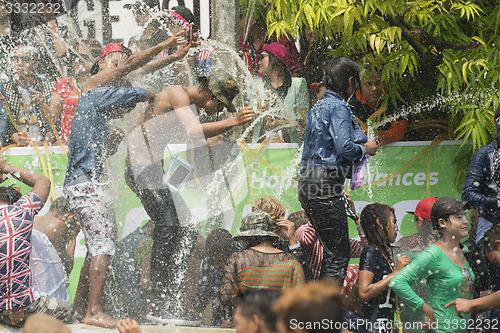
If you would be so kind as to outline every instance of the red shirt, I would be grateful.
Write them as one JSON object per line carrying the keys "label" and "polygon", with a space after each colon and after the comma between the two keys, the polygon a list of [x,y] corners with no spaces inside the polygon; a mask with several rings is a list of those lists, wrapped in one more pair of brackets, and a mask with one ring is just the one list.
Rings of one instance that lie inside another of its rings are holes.
{"label": "red shirt", "polygon": [[63,108],[61,118],[61,139],[66,145],[68,141],[70,129],[73,121],[75,112],[75,108],[79,100],[80,94],[74,78],[70,77],[66,77],[60,79],[53,88],[53,92],[57,93],[63,101]]}

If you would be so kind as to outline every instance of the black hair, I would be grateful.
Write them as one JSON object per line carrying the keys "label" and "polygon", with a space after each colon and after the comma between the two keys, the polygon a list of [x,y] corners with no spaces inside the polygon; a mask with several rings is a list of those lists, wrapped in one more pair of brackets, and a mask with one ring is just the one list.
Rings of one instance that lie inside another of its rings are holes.
{"label": "black hair", "polygon": [[497,250],[497,246],[495,243],[496,240],[500,240],[500,224],[496,224],[487,231],[483,239],[483,246],[485,251],[488,251]]}
{"label": "black hair", "polygon": [[198,90],[200,93],[205,92],[210,92],[209,85],[209,81],[208,77],[203,76],[199,76],[198,79]]}
{"label": "black hair", "polygon": [[269,56],[269,66],[272,71],[276,71],[279,75],[284,77],[284,81],[282,86],[275,88],[271,86],[269,81],[266,81],[266,84],[271,91],[275,91],[281,98],[285,98],[288,92],[288,90],[292,83],[290,70],[286,67],[284,63],[271,53],[267,52]]}
{"label": "black hair", "polygon": [[276,331],[276,325],[277,317],[274,311],[271,310],[273,304],[281,295],[280,291],[269,289],[247,289],[238,293],[235,302],[236,307],[239,308],[242,314],[245,318],[250,319],[252,315],[257,315],[264,323],[269,331]]}
{"label": "black hair", "polygon": [[18,201],[21,198],[22,194],[18,190],[13,187],[9,186],[4,186],[6,187],[0,187],[0,202],[7,203],[8,205],[12,205]]}
{"label": "black hair", "polygon": [[[394,209],[388,205],[377,203],[373,203],[366,206],[362,211],[360,215],[360,222],[366,236],[368,243],[376,247],[384,256],[387,260],[392,261],[392,250],[390,244],[388,244],[388,226],[390,222],[390,216],[394,214]],[[385,242],[381,237],[379,232],[380,228],[377,222],[377,218],[380,221],[385,238]]]}
{"label": "black hair", "polygon": [[355,82],[355,86],[353,92],[357,90],[360,85],[360,79],[359,74],[360,66],[350,58],[344,57],[335,57],[337,58],[326,60],[322,84],[326,86],[326,88],[336,92],[346,101],[349,97],[347,91],[349,87],[349,80],[352,76]]}
{"label": "black hair", "polygon": [[232,236],[228,230],[222,228],[218,228],[210,232],[206,239],[206,252],[209,257],[224,260],[229,256],[231,248],[233,244]]}

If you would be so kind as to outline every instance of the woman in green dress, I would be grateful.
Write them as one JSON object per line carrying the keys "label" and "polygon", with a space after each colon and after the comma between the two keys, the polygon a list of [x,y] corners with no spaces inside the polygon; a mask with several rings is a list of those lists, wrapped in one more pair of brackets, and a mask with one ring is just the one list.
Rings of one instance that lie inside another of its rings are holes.
{"label": "woman in green dress", "polygon": [[[452,198],[444,197],[435,202],[431,210],[431,219],[434,229],[440,231],[441,236],[439,240],[421,253],[407,266],[396,275],[390,283],[390,287],[408,307],[414,311],[422,311],[425,317],[423,328],[435,332],[466,332],[469,316],[459,317],[452,308],[444,309],[444,305],[459,297],[471,300],[473,296],[475,276],[464,255],[463,251],[467,251],[467,248],[460,244],[460,240],[468,236],[468,222],[465,211],[466,203],[460,202]],[[426,302],[414,292],[411,286],[414,282],[426,278],[428,289],[428,302]],[[403,323],[403,325],[411,325],[416,323]]]}

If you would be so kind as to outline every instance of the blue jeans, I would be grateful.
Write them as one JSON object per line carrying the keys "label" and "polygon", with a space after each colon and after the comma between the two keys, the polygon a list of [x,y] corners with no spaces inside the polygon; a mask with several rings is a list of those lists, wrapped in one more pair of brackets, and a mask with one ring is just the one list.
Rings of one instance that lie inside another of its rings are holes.
{"label": "blue jeans", "polygon": [[479,217],[478,220],[478,224],[476,232],[476,243],[480,244],[479,243],[484,236],[485,232],[489,230],[493,225],[491,222],[482,217]]}

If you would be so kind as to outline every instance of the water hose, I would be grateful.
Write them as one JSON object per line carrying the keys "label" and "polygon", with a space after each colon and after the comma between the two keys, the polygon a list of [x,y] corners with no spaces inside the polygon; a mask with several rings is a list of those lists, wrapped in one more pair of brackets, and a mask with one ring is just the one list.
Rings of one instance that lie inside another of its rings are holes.
{"label": "water hose", "polygon": [[[13,125],[18,132],[22,132],[22,131],[17,124],[17,123],[13,117],[7,102],[5,98],[1,92],[0,93],[0,98],[9,117]],[[48,173],[46,167],[43,157],[40,151],[36,145],[32,145],[33,149],[37,152],[40,162],[42,166],[42,169],[44,176],[48,177]]]}
{"label": "water hose", "polygon": [[53,176],[52,168],[51,163],[51,159],[49,150],[48,141],[44,141],[45,157],[46,155],[47,162],[49,179],[51,183],[50,188],[49,197],[51,201],[51,203],[56,199],[55,184]]}

